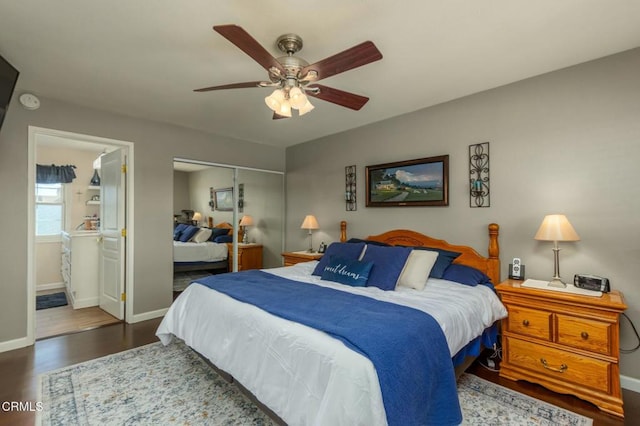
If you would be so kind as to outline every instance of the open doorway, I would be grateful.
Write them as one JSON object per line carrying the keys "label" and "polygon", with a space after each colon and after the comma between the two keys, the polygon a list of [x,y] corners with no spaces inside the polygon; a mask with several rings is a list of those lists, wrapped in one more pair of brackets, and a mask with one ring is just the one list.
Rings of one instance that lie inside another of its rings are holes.
{"label": "open doorway", "polygon": [[[29,332],[31,340],[82,331],[125,320],[125,294],[126,278],[133,271],[127,271],[125,259],[129,242],[124,238],[127,220],[132,223],[132,213],[127,210],[126,184],[129,179],[122,164],[128,163],[131,171],[132,147],[130,143],[91,136],[38,128],[29,128],[30,178],[29,184],[32,203],[29,208],[29,264],[28,290],[30,299],[35,301],[35,310],[29,310]],[[58,167],[67,167],[75,177],[59,180],[42,176],[59,171]],[[117,229],[118,239],[112,244],[106,225]],[[108,256],[114,247],[117,254],[115,263]],[[119,160],[114,164],[109,163],[112,158]],[[112,217],[122,217],[116,223]]]}

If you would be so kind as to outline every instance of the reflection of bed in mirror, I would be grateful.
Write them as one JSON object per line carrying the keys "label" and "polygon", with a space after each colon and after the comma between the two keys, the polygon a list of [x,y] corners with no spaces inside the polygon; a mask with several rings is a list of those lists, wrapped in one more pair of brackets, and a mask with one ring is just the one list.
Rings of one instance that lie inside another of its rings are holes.
{"label": "reflection of bed in mirror", "polygon": [[[174,231],[173,252],[173,258],[174,272],[193,272],[197,271],[228,272],[228,243],[232,242],[233,236],[233,227],[230,223],[222,222],[211,229],[211,234],[206,241],[194,241],[195,235],[190,238],[182,238],[187,241],[175,240],[181,236]],[[225,238],[219,238],[222,234]],[[208,228],[200,228],[205,230]]]}
{"label": "reflection of bed in mirror", "polygon": [[[288,424],[416,424],[405,416],[419,416],[418,424],[455,423],[460,415],[454,378],[481,349],[497,341],[497,321],[507,314],[488,281],[499,283],[498,224],[489,227],[489,257],[480,256],[472,247],[450,244],[413,231],[396,230],[340,245],[344,254],[364,247],[353,259],[373,259],[374,268],[389,270],[387,248],[394,253],[405,253],[399,269],[412,269],[412,279],[422,282],[422,289],[395,287],[399,277],[391,279],[394,288],[386,289],[373,285],[359,286],[347,285],[324,279],[324,273],[332,269],[332,244],[325,255],[327,266],[315,261],[261,271],[247,271],[204,278],[189,286],[170,308],[156,334],[166,345],[175,335],[252,393],[272,413]],[[416,270],[413,258],[423,262],[427,248],[440,249],[433,261],[451,256],[439,279],[431,276],[432,268]],[[409,246],[407,258],[406,249],[388,246]],[[448,275],[449,268],[457,272]]]}

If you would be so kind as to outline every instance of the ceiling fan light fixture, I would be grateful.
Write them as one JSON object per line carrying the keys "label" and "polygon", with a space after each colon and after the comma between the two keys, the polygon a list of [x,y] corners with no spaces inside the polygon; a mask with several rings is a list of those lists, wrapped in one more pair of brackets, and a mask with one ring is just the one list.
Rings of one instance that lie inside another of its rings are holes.
{"label": "ceiling fan light fixture", "polygon": [[279,112],[281,105],[285,100],[285,96],[282,90],[276,88],[270,96],[265,97],[265,103],[271,110],[275,112]]}
{"label": "ceiling fan light fixture", "polygon": [[308,98],[306,102],[301,108],[298,108],[299,117],[309,112],[315,108],[309,101]]}
{"label": "ceiling fan light fixture", "polygon": [[292,108],[299,109],[303,107],[308,101],[307,97],[302,90],[298,87],[293,87],[289,93],[289,97],[290,103]]}
{"label": "ceiling fan light fixture", "polygon": [[277,111],[275,111],[278,115],[289,118],[292,117],[291,106],[289,101],[285,99],[282,99],[284,100],[280,103],[279,108]]}

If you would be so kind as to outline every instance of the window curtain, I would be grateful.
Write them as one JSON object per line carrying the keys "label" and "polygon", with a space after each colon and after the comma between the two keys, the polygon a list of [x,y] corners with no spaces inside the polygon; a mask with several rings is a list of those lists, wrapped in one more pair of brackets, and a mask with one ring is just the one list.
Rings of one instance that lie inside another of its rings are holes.
{"label": "window curtain", "polygon": [[57,166],[52,164],[51,166],[36,164],[36,183],[42,184],[53,183],[71,183],[76,177],[75,170],[76,166],[74,165]]}

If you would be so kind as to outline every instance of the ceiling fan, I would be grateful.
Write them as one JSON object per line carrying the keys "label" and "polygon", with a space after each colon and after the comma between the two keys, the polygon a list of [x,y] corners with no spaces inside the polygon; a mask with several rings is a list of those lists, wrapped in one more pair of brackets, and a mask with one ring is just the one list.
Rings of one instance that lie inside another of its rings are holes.
{"label": "ceiling fan", "polygon": [[273,119],[287,118],[292,116],[291,108],[297,109],[300,116],[314,109],[306,96],[309,96],[356,110],[361,109],[367,102],[369,98],[319,84],[315,82],[381,59],[382,55],[372,41],[366,41],[351,48],[310,65],[307,61],[295,54],[303,48],[302,38],[295,34],[286,34],[279,37],[276,42],[278,48],[287,55],[276,59],[242,28],[236,25],[220,25],[212,28],[243,51],[268,71],[268,81],[256,81],[208,87],[194,90],[200,92],[228,89],[258,87],[275,87],[274,92],[265,98],[265,102],[274,112]]}

